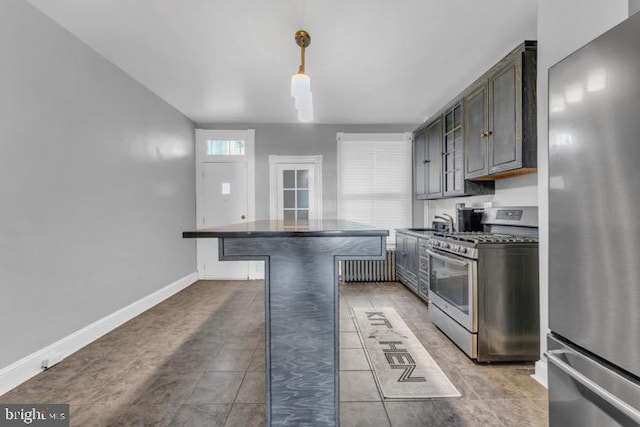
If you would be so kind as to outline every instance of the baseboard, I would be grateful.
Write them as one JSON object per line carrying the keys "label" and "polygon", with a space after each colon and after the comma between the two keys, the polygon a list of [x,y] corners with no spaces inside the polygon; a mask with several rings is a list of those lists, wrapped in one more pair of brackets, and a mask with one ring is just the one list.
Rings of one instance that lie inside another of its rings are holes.
{"label": "baseboard", "polygon": [[231,281],[250,280],[264,280],[264,270],[265,270],[263,261],[249,261],[248,277],[243,276],[237,277],[233,277],[224,275],[220,275],[215,272],[208,274],[202,271],[198,271],[198,276],[200,280],[227,280]]}
{"label": "baseboard", "polygon": [[535,373],[531,377],[542,385],[546,388],[548,388],[548,386],[547,359],[543,357],[543,358],[535,363]]}
{"label": "baseboard", "polygon": [[170,297],[198,280],[198,273],[192,273],[137,301],[113,313],[106,316],[50,345],[39,350],[5,367],[0,370],[0,396],[43,371],[42,362],[46,358],[63,359],[73,353],[145,311]]}

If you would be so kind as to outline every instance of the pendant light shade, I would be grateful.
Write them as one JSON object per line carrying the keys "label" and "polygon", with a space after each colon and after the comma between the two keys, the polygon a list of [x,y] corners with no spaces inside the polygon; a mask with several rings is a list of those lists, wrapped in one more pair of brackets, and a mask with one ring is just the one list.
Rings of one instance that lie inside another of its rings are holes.
{"label": "pendant light shade", "polygon": [[310,91],[306,91],[299,94],[299,96],[295,97],[294,100],[294,105],[297,111],[298,110],[308,106],[312,106],[312,94]]}
{"label": "pendant light shade", "polygon": [[313,121],[313,110],[311,88],[310,77],[305,72],[305,49],[310,45],[310,36],[306,31],[301,30],[295,33],[296,42],[301,49],[301,62],[298,73],[294,74],[291,78],[291,95],[294,99],[294,105],[298,113],[298,120],[302,122],[308,122]]}
{"label": "pendant light shade", "polygon": [[295,106],[298,113],[298,121],[303,122],[310,122],[314,120],[314,116],[313,107],[311,100],[311,95],[309,92],[308,101],[298,101],[296,98]]}
{"label": "pendant light shade", "polygon": [[291,96],[295,98],[302,97],[309,93],[310,93],[310,77],[303,73],[295,73],[291,78]]}
{"label": "pendant light shade", "polygon": [[309,104],[304,105],[297,109],[298,115],[298,121],[303,122],[309,122],[313,121],[314,114],[313,111],[313,106],[310,102]]}

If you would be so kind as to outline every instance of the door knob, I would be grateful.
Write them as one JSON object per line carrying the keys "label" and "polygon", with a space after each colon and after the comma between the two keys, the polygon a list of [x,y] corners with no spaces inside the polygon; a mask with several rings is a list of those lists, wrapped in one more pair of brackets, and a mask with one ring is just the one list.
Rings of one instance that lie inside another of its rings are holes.
{"label": "door knob", "polygon": [[247,218],[246,217],[243,213],[243,215],[241,215],[241,219],[243,220]]}

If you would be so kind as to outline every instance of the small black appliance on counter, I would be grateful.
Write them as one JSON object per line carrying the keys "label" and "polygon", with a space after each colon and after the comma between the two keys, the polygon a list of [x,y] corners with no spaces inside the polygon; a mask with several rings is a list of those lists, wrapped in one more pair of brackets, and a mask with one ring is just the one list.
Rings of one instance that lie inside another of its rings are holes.
{"label": "small black appliance on counter", "polygon": [[482,219],[484,211],[484,208],[462,207],[457,207],[457,231],[462,232],[483,231]]}
{"label": "small black appliance on counter", "polygon": [[442,221],[438,220],[434,220],[433,222],[432,220],[432,227],[434,231],[444,233],[448,232],[448,226],[447,222]]}

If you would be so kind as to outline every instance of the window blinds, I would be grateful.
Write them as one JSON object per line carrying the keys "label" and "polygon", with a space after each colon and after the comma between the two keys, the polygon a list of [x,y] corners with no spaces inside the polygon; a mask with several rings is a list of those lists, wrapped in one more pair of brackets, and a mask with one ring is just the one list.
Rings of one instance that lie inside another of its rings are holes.
{"label": "window blinds", "polygon": [[358,222],[389,230],[388,246],[393,247],[395,243],[395,229],[409,227],[411,223],[411,134],[350,134],[340,133],[338,137],[338,214],[339,218]]}

